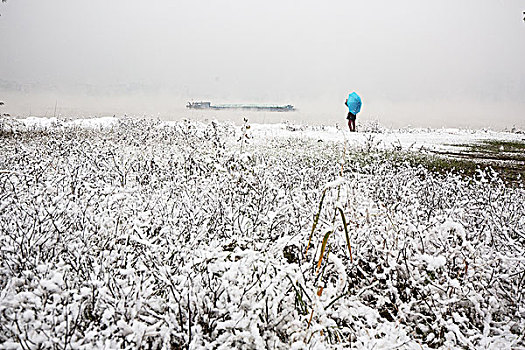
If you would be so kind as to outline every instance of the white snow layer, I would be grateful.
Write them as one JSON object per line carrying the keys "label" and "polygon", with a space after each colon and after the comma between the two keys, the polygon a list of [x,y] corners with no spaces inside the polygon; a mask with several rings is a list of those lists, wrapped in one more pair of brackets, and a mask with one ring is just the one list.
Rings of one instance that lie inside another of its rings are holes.
{"label": "white snow layer", "polygon": [[522,186],[508,186],[495,173],[480,171],[480,178],[468,178],[455,174],[436,174],[422,167],[396,164],[382,149],[446,149],[449,144],[463,144],[485,139],[520,140],[524,135],[486,131],[450,130],[378,130],[353,133],[333,127],[310,127],[285,124],[240,126],[219,122],[199,123],[187,120],[177,122],[108,118],[77,120],[29,118],[0,121],[0,349],[78,348],[227,349],[517,349],[525,347],[525,304],[523,283],[525,276],[525,194]]}

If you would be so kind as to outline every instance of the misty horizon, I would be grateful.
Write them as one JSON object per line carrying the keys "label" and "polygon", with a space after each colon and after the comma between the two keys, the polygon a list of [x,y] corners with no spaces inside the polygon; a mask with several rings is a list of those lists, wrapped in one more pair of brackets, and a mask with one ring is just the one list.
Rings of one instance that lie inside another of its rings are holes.
{"label": "misty horizon", "polygon": [[284,115],[254,114],[251,119],[262,122],[277,122],[285,118],[296,122],[332,124],[345,122],[346,110],[343,104],[349,92],[357,91],[363,99],[363,107],[357,121],[376,120],[387,126],[505,128],[525,126],[525,23],[522,19],[523,5],[518,1],[503,1],[480,4],[474,1],[427,4],[414,1],[366,3],[331,1],[321,3],[307,1],[298,5],[290,1],[253,3],[232,0],[219,3],[207,1],[159,1],[151,4],[135,1],[62,2],[54,0],[43,3],[33,0],[11,0],[0,5],[0,100],[6,102],[1,111],[16,116],[50,116],[81,117],[99,115],[132,115],[176,119],[188,117],[240,120],[241,111],[189,112],[184,105],[189,101],[211,101],[215,103],[262,103],[295,105],[298,111]]}

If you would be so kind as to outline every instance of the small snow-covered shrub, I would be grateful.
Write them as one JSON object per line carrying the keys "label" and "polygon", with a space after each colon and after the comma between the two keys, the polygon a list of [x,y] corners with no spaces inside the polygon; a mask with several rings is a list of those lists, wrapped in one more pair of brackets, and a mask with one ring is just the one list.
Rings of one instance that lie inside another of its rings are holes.
{"label": "small snow-covered shrub", "polygon": [[368,120],[370,121],[365,121],[361,122],[359,128],[359,132],[374,133],[384,133],[388,131],[385,127],[380,124],[379,121],[375,120]]}
{"label": "small snow-covered shrub", "polygon": [[420,166],[396,162],[390,155],[376,151],[379,140],[372,135],[364,147],[348,151],[341,142],[316,142],[303,138],[269,138],[260,143],[249,137],[249,128],[214,122],[203,124],[187,120],[169,124],[153,120],[123,119],[107,127],[84,128],[59,121],[50,126],[29,126],[7,119],[0,122],[0,348],[155,348],[227,349],[382,348],[514,348],[524,347],[525,309],[523,286],[525,275],[525,195],[521,187],[507,187],[495,174],[480,172],[476,178],[436,173]]}

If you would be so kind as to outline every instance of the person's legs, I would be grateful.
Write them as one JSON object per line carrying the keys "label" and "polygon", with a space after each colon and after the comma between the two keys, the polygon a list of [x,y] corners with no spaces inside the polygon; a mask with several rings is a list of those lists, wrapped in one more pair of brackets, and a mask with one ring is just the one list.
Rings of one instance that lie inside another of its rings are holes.
{"label": "person's legs", "polygon": [[355,119],[356,119],[355,115],[350,112],[349,112],[347,116],[348,122],[348,124],[350,132],[355,132]]}

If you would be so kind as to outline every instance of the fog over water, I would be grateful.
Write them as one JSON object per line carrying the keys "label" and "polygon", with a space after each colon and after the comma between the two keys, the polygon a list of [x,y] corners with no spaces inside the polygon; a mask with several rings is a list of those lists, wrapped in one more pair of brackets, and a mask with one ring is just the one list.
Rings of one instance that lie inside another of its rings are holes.
{"label": "fog over water", "polygon": [[[239,0],[203,1],[70,0],[66,1],[10,0],[0,5],[0,100],[5,102],[0,112],[18,116],[45,116],[142,115],[168,119],[191,118],[241,121],[243,116],[254,122],[272,123],[286,120],[309,123],[345,123],[346,108],[343,104],[348,92],[355,91],[361,95],[364,104],[357,121],[376,120],[387,126],[464,127],[500,129],[515,126],[525,129],[525,2],[518,0],[483,1],[475,0],[428,2],[412,0],[390,1],[243,1]],[[187,101],[202,101],[217,103],[248,103],[293,104],[298,110],[291,113],[230,111],[191,111],[185,108]]]}

